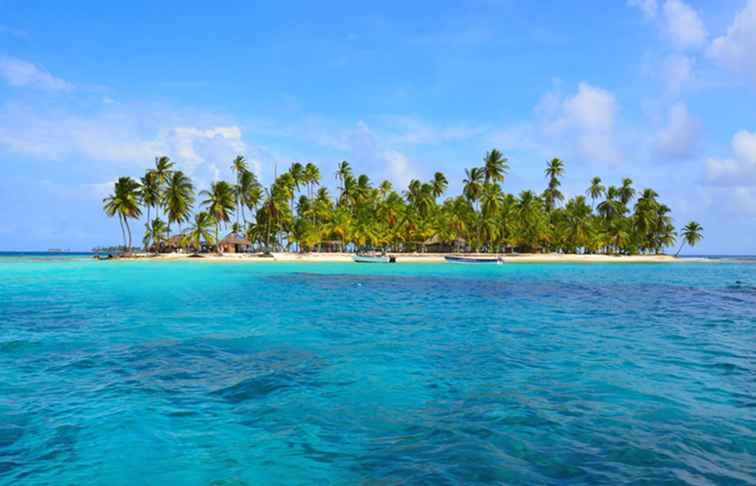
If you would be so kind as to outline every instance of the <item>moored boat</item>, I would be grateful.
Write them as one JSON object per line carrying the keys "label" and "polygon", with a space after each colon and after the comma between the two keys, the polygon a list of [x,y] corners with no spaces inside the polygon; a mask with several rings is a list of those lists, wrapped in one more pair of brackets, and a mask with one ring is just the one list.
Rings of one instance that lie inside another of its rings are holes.
{"label": "moored boat", "polygon": [[353,261],[359,263],[395,263],[395,257],[386,255],[353,255]]}
{"label": "moored boat", "polygon": [[500,264],[504,261],[499,257],[487,257],[465,256],[445,256],[445,260],[450,263],[473,264]]}

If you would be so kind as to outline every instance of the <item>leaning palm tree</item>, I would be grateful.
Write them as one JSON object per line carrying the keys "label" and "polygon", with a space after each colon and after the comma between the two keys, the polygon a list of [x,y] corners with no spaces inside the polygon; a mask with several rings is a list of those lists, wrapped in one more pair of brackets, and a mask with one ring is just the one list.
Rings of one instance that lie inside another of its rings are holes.
{"label": "leaning palm tree", "polygon": [[170,234],[170,224],[176,222],[179,226],[179,232],[182,223],[189,221],[194,201],[194,188],[190,178],[181,171],[176,171],[171,174],[167,183],[164,195],[164,202],[166,209],[168,221],[168,230]]}
{"label": "leaning palm tree", "polygon": [[226,181],[218,181],[211,184],[210,191],[203,191],[199,193],[207,198],[201,204],[207,207],[209,213],[215,221],[215,240],[217,245],[219,233],[221,223],[226,223],[229,221],[235,205],[235,192],[232,186]]}
{"label": "leaning palm tree", "polygon": [[113,194],[103,200],[103,207],[106,214],[110,217],[118,215],[124,241],[124,245],[129,252],[131,249],[131,234],[130,227],[128,223],[129,218],[137,219],[141,214],[140,203],[140,186],[138,182],[130,177],[120,177],[114,185],[114,190]]}
{"label": "leaning palm tree", "polygon": [[681,251],[683,247],[686,243],[692,247],[694,246],[703,239],[703,229],[699,223],[692,221],[683,227],[681,234],[682,238],[681,246],[680,247],[675,255],[678,256]]}
{"label": "leaning palm tree", "polygon": [[508,160],[498,149],[493,149],[487,152],[483,160],[484,164],[483,170],[485,181],[483,182],[487,183],[491,182],[496,183],[502,182],[509,169]]}

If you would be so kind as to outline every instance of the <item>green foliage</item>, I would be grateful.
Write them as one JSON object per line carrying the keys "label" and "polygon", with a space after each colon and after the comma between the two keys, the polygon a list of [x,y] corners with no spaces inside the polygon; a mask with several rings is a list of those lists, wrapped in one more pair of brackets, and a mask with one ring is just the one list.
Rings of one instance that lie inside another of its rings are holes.
{"label": "green foliage", "polygon": [[[565,198],[561,188],[566,169],[564,161],[553,157],[545,167],[546,187],[542,192],[526,190],[516,195],[505,192],[503,182],[509,170],[508,161],[500,151],[494,149],[486,153],[481,166],[466,169],[461,194],[441,199],[450,184],[443,173],[437,171],[430,180],[412,179],[404,190],[395,189],[388,180],[375,184],[366,174],[356,174],[347,160],[339,163],[335,174],[338,190],[332,195],[321,183],[321,171],[312,163],[294,163],[266,188],[261,185],[243,157],[237,156],[230,165],[236,177],[235,183],[217,181],[200,194],[202,211],[195,214],[192,227],[181,238],[183,244],[196,250],[218,244],[220,226],[230,225],[235,215],[234,232],[243,233],[259,248],[307,251],[379,248],[395,251],[501,251],[629,254],[634,253],[658,253],[675,243],[676,236],[669,208],[659,201],[659,196],[652,188],[637,192],[631,179],[625,178],[616,186],[605,187],[601,178],[593,177],[584,195]],[[159,157],[151,170],[138,182],[128,177],[121,178],[115,185],[113,195],[104,200],[104,211],[110,216],[118,215],[126,245],[131,246],[128,220],[140,217],[143,206],[148,214],[144,246],[158,249],[168,236],[172,222],[180,224],[191,221],[195,195],[192,181],[166,157]],[[701,226],[691,222],[682,231],[683,244],[696,245],[702,238]],[[159,218],[160,208],[165,208],[166,224]]]}

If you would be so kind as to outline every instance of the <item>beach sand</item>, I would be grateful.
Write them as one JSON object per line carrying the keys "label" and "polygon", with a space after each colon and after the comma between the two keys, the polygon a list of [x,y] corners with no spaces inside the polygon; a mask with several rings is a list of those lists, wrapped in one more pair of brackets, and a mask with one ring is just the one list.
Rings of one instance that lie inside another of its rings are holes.
{"label": "beach sand", "polygon": [[[197,261],[220,262],[247,262],[251,263],[284,262],[317,263],[321,262],[342,263],[353,263],[353,253],[304,253],[274,252],[272,257],[262,257],[258,254],[203,254],[200,258],[178,253],[154,255],[148,254],[135,254],[130,257],[119,258],[121,260],[162,261]],[[691,260],[684,260],[668,255],[644,255],[622,256],[599,255],[561,254],[465,254],[465,256],[474,256],[489,257],[500,256],[505,263],[670,263]],[[444,257],[452,254],[434,253],[388,253],[396,257],[396,263],[445,263]]]}

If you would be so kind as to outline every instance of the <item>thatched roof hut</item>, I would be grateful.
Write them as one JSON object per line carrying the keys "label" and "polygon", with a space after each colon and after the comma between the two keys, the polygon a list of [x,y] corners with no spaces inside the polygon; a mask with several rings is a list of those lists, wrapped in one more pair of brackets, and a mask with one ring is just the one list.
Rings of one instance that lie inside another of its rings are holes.
{"label": "thatched roof hut", "polygon": [[252,244],[245,236],[239,233],[234,233],[232,232],[222,239],[218,246],[221,252],[228,253],[239,253],[246,252]]}

